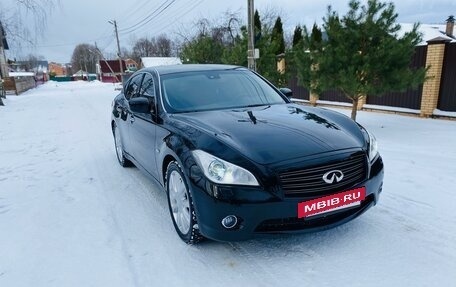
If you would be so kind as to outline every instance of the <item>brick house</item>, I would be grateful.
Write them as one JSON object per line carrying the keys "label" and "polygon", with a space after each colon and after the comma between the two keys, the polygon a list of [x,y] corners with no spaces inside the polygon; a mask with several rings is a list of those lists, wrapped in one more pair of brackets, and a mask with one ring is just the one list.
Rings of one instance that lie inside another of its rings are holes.
{"label": "brick house", "polygon": [[48,70],[49,68],[49,74],[52,74],[56,76],[66,76],[67,74],[67,70],[65,65],[53,62],[50,62],[49,65]]}
{"label": "brick house", "polygon": [[138,66],[137,62],[132,59],[126,59],[125,61],[127,69],[126,72],[130,72],[130,73],[134,72],[138,70]]}

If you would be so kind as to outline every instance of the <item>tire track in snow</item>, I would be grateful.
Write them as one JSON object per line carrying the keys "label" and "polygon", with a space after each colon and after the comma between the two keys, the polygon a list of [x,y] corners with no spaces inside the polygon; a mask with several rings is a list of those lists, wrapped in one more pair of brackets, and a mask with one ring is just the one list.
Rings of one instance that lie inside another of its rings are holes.
{"label": "tire track in snow", "polygon": [[[106,147],[102,145],[104,137],[101,136],[100,131],[109,127],[109,120],[104,122],[100,122],[99,115],[105,115],[105,107],[98,109],[100,110],[95,109],[93,105],[89,104],[89,100],[86,98],[82,99],[79,99],[79,103],[85,108],[86,114],[82,123],[88,133],[87,136],[89,136],[92,140],[91,146],[87,149],[90,153],[91,163],[95,164],[87,168],[94,171],[94,184],[98,185],[102,197],[109,213],[110,220],[112,221],[113,235],[119,239],[121,251],[125,260],[124,261],[131,275],[133,286],[141,286],[137,280],[138,278],[138,274],[131,260],[132,254],[129,248],[127,236],[123,231],[119,222],[118,216],[109,195],[113,192],[113,185],[112,181],[118,179],[117,175],[112,174],[113,166],[107,164],[107,162],[103,160],[99,160],[100,156],[106,152],[105,149]],[[104,123],[103,127],[100,123]]]}
{"label": "tire track in snow", "polygon": [[265,264],[260,263],[260,261],[245,248],[239,243],[233,242],[235,243],[228,243],[235,252],[236,250],[236,255],[238,255],[244,259],[245,263],[249,263],[253,268],[249,271],[252,272],[259,282],[263,281],[267,282],[271,286],[281,286],[282,284],[281,280],[274,274],[276,270],[272,269]]}
{"label": "tire track in snow", "polygon": [[[113,197],[108,194],[112,193],[113,186],[122,187],[122,181],[128,175],[127,185],[130,181],[134,182],[134,186],[140,185],[142,188],[134,190],[136,191],[129,196],[139,196],[146,207],[156,206],[160,203],[160,207],[153,210],[155,218],[154,223],[154,227],[158,224],[162,229],[174,231],[169,215],[165,193],[161,194],[157,194],[157,192],[162,192],[159,187],[138,170],[132,172],[134,168],[121,168],[123,174],[120,178],[118,174],[113,172],[113,166],[108,164],[106,160],[97,160],[100,154],[106,155],[106,150],[108,142],[106,138],[101,136],[102,129],[109,129],[109,119],[105,122],[100,122],[96,115],[103,114],[101,110],[98,110],[87,101],[83,101],[84,108],[89,111],[91,116],[84,121],[86,128],[90,132],[89,136],[94,139],[98,138],[99,140],[93,142],[90,151],[93,159],[96,176],[100,184],[100,187],[106,200],[115,229],[122,243],[122,248],[125,259],[128,265],[134,281],[135,286],[141,286],[140,281],[141,281],[140,274],[136,269],[132,256],[138,256],[131,250],[127,235],[123,232],[122,224],[119,223],[118,216],[111,201]],[[280,281],[274,275],[273,269],[261,264],[244,248],[240,244],[234,243],[229,245],[231,250],[223,256],[229,255],[236,264],[250,266],[243,276],[247,275],[249,279],[261,286],[280,286]],[[117,168],[117,163],[114,151],[112,135],[109,133],[109,149],[113,159],[112,163]],[[179,248],[193,248],[190,246],[184,245]],[[217,272],[213,271],[214,278],[217,278]],[[194,261],[196,258],[186,258],[190,261]],[[217,260],[218,256],[212,258]],[[125,188],[119,188],[120,191]],[[220,244],[224,245],[224,243],[215,243]],[[155,211],[159,211],[157,215]]]}

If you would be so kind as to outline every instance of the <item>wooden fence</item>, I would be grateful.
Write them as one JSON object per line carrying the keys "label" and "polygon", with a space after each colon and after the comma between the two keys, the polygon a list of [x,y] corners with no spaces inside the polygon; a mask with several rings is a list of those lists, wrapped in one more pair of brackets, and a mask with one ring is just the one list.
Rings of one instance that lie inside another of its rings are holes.
{"label": "wooden fence", "polygon": [[36,82],[34,77],[32,76],[21,76],[19,77],[8,77],[4,79],[4,88],[7,93],[13,93],[17,95],[18,95],[28,90],[36,87]]}

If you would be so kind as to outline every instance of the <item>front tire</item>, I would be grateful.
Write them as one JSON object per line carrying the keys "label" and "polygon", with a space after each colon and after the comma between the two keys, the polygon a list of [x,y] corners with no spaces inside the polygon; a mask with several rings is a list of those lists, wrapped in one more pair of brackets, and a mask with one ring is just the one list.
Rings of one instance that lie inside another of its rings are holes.
{"label": "front tire", "polygon": [[173,161],[168,166],[166,174],[166,188],[170,213],[175,229],[178,234],[183,241],[188,244],[195,244],[201,241],[203,238],[199,232],[196,215],[194,210],[193,201],[184,175],[178,163]]}
{"label": "front tire", "polygon": [[125,156],[125,152],[124,151],[120,134],[119,129],[115,123],[114,124],[113,129],[113,133],[115,144],[116,154],[119,164],[123,167],[127,167],[132,166],[132,162],[128,160]]}

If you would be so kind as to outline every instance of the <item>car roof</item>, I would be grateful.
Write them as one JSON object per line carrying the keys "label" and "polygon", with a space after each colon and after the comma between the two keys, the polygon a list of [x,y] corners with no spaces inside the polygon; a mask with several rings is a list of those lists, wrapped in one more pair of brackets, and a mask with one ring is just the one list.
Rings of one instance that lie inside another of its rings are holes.
{"label": "car roof", "polygon": [[185,72],[202,71],[212,71],[229,70],[233,69],[242,68],[247,69],[244,67],[231,65],[211,64],[183,64],[179,65],[175,65],[159,66],[147,68],[142,69],[141,71],[148,71],[150,72],[157,71],[159,75],[163,75],[177,73]]}

